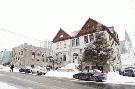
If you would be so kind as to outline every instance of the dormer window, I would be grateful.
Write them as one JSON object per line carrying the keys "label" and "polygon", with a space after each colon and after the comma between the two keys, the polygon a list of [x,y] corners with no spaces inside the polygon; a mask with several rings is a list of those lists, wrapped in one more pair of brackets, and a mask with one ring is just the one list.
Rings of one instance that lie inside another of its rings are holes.
{"label": "dormer window", "polygon": [[88,36],[84,36],[84,42],[85,44],[88,43]]}
{"label": "dormer window", "polygon": [[63,35],[60,35],[60,38],[63,38]]}

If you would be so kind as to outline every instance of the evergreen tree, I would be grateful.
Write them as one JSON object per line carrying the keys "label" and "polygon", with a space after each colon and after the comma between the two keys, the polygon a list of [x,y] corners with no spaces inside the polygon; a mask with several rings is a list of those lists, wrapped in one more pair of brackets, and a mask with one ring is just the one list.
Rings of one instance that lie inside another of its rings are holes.
{"label": "evergreen tree", "polygon": [[104,31],[98,31],[100,32],[96,32],[96,37],[94,38],[96,38],[94,42],[89,44],[86,48],[85,46],[85,52],[84,50],[82,62],[87,63],[91,63],[95,65],[96,65],[97,69],[98,67],[98,65],[102,65],[106,64],[109,59],[113,56],[113,51],[114,53],[112,46],[111,48],[110,44],[107,43],[106,35],[105,35]]}

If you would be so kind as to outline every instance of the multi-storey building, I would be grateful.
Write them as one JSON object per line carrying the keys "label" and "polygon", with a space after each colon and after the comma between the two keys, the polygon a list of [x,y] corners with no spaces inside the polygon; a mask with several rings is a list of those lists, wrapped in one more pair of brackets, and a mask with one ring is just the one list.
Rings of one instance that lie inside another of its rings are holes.
{"label": "multi-storey building", "polygon": [[[118,34],[114,31],[114,27],[106,27],[105,25],[101,24],[98,22],[90,18],[86,21],[86,22],[81,29],[81,30],[73,32],[71,35],[67,34],[64,30],[60,29],[56,35],[53,40],[53,49],[54,49],[56,53],[57,59],[61,61],[61,66],[62,66],[68,63],[80,63],[84,50],[84,49],[89,43],[93,42],[96,38],[97,31],[103,32],[103,35],[106,39],[108,44],[115,50],[114,52],[113,59],[112,57],[108,63],[109,65],[109,69],[114,69],[114,70],[120,66],[120,62],[119,47],[119,43]],[[92,65],[90,66],[96,66],[94,65],[90,64]],[[104,66],[103,64],[102,67]]]}
{"label": "multi-storey building", "polygon": [[18,67],[27,66],[43,66],[52,65],[50,61],[51,61],[48,57],[53,54],[51,52],[49,49],[45,48],[37,47],[30,45],[29,45],[26,43],[23,44],[17,47],[14,47],[12,50],[12,61],[14,65]]}
{"label": "multi-storey building", "polygon": [[3,50],[5,51],[1,51],[0,54],[0,64],[5,65],[9,65],[11,61],[11,57],[12,53],[11,51]]}
{"label": "multi-storey building", "polygon": [[45,48],[52,50],[52,46],[53,42],[45,40],[45,41],[40,42],[40,47]]}

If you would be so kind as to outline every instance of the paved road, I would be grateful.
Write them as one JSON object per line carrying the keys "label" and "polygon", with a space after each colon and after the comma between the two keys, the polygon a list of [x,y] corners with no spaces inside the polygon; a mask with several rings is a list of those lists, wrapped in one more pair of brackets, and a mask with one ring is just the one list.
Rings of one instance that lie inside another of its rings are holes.
{"label": "paved road", "polygon": [[38,76],[27,74],[16,73],[4,72],[0,72],[0,81],[7,83],[14,86],[18,87],[18,89],[135,89],[135,86],[128,86],[120,85],[106,84],[98,83],[90,82],[80,81],[72,79],[71,81],[71,79],[67,79],[53,78],[42,76]]}

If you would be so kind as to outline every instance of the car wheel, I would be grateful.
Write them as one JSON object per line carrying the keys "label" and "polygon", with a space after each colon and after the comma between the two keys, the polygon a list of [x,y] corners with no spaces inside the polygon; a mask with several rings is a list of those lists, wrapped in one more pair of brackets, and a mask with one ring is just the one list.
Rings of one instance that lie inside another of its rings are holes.
{"label": "car wheel", "polygon": [[80,77],[77,79],[82,80],[82,76],[78,76]]}
{"label": "car wheel", "polygon": [[96,82],[102,82],[102,80],[97,76],[94,77],[94,78]]}

